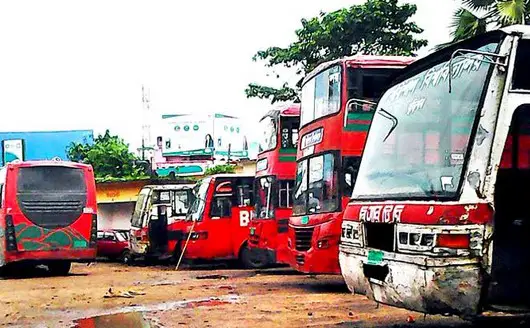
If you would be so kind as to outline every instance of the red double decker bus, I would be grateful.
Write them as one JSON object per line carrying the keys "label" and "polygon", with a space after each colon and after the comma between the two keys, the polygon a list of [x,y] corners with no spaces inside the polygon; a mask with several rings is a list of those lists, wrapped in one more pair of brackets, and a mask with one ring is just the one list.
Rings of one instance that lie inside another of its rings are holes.
{"label": "red double decker bus", "polygon": [[254,182],[255,208],[255,213],[250,224],[250,234],[248,243],[252,253],[253,263],[256,268],[276,263],[287,263],[288,255],[287,242],[288,220],[292,213],[292,192],[296,167],[296,152],[300,119],[300,105],[295,103],[281,108],[269,111],[260,121],[262,135],[256,167],[256,178]]}
{"label": "red double decker bus", "polygon": [[96,193],[93,170],[90,165],[52,160],[54,161],[30,161],[9,163],[0,169],[0,191],[1,195],[0,224],[2,231],[0,238],[0,267],[5,267],[9,264],[20,263],[35,265],[46,265],[52,274],[63,275],[68,273],[72,262],[91,262],[96,260],[97,216]]}
{"label": "red double decker bus", "polygon": [[303,80],[300,131],[300,136],[297,153],[297,165],[293,199],[293,214],[289,220],[288,245],[290,251],[289,262],[291,267],[301,272],[339,274],[338,247],[341,230],[342,214],[351,194],[355,181],[367,133],[375,108],[375,103],[390,83],[393,75],[413,61],[411,57],[383,56],[358,56],[344,58],[322,64]]}

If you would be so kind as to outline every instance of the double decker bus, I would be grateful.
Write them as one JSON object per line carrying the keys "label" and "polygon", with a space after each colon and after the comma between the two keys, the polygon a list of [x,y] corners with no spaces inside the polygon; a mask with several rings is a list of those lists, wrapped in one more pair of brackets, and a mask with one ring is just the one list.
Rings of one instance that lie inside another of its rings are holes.
{"label": "double decker bus", "polygon": [[92,262],[96,260],[97,224],[97,211],[95,181],[92,167],[88,165],[57,160],[49,161],[17,161],[9,163],[0,169],[0,228],[2,232],[0,236],[0,268],[7,268],[11,265],[46,265],[51,273],[57,275],[67,275],[73,262]]}
{"label": "double decker bus", "polygon": [[291,267],[301,272],[340,274],[338,258],[338,247],[341,229],[342,214],[352,192],[368,129],[373,115],[374,103],[390,83],[393,75],[413,61],[413,58],[393,56],[364,56],[358,55],[321,64],[304,79],[302,89],[301,119],[297,155],[297,165],[293,199],[293,213],[289,221],[288,246],[290,251],[289,262]]}
{"label": "double decker bus", "polygon": [[369,132],[351,201],[345,210],[340,246],[340,264],[345,281],[352,292],[365,295],[379,302],[431,314],[452,314],[471,319],[491,313],[528,313],[530,308],[530,213],[527,208],[530,177],[530,85],[530,26],[518,25],[491,31],[440,50],[410,65],[381,98]]}
{"label": "double decker bus", "polygon": [[255,267],[261,267],[277,263],[287,263],[288,256],[287,241],[288,221],[292,211],[292,192],[294,185],[294,179],[296,167],[296,154],[300,113],[300,104],[295,103],[268,112],[260,121],[262,136],[260,141],[256,167],[256,178],[254,182],[255,208],[255,214],[250,223],[250,232],[248,244],[251,251]]}
{"label": "double decker bus", "polygon": [[142,257],[148,261],[157,260],[175,259],[179,250],[177,246],[182,238],[182,232],[183,228],[186,224],[184,220],[193,200],[193,184],[174,184],[156,184],[144,186],[139,193],[131,219],[131,227],[129,237],[129,251],[122,255],[122,258],[125,263],[130,263],[136,259]]}
{"label": "double decker bus", "polygon": [[254,206],[253,188],[254,176],[238,174],[217,174],[200,179],[194,187],[194,202],[188,211],[186,219],[188,223],[184,228],[182,241],[178,246],[183,258],[187,260],[231,260],[238,259],[244,267],[253,268],[253,263],[248,246],[249,224]]}

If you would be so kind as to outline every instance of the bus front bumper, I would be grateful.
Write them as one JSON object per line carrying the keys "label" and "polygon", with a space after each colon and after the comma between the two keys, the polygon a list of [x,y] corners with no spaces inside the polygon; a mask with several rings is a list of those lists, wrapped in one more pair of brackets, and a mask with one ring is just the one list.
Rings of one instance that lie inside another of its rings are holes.
{"label": "bus front bumper", "polygon": [[387,252],[383,252],[383,257],[379,263],[368,263],[368,249],[342,245],[341,244],[339,258],[342,274],[351,292],[355,294],[362,294],[378,302],[429,314],[452,314],[464,317],[478,315],[481,290],[481,277],[478,259],[462,258],[437,258],[420,255],[410,255]]}

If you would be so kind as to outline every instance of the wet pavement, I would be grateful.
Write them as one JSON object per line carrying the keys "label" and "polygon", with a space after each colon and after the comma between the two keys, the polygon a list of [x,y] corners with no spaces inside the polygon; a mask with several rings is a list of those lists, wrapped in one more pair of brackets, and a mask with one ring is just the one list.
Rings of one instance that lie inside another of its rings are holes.
{"label": "wet pavement", "polygon": [[[103,328],[128,327],[268,327],[480,327],[453,317],[430,316],[376,304],[362,296],[350,294],[340,275],[307,276],[285,268],[255,271],[249,270],[199,268],[184,268],[178,271],[169,266],[135,267],[126,266],[116,263],[99,263],[90,266],[74,265],[70,277],[54,277],[38,274],[34,276],[25,274],[0,280],[0,326],[39,327],[86,327]],[[519,319],[502,323],[502,328],[528,326]]]}

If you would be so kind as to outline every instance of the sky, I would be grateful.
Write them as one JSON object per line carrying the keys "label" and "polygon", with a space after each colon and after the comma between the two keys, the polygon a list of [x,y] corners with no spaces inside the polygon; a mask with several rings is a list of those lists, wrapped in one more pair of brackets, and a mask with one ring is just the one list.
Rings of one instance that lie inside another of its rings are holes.
{"label": "sky", "polygon": [[[300,27],[300,18],[312,18],[321,11],[327,12],[363,2],[363,0],[269,0],[265,1],[217,0],[172,1],[104,0],[79,1],[73,0],[0,0],[0,109],[3,115],[0,121],[0,131],[25,131],[93,129],[96,134],[110,129],[111,133],[120,135],[134,148],[141,144],[142,108],[142,84],[149,90],[152,116],[156,122],[162,113],[220,112],[241,117],[250,127],[271,105],[264,100],[246,98],[244,91],[249,82],[277,85],[284,81],[268,75],[273,70],[264,67],[263,62],[253,62],[252,57],[257,51],[272,46],[286,46],[295,39],[294,31]],[[449,26],[452,13],[459,6],[460,0],[399,0],[417,5],[418,11],[413,18],[425,31],[421,36],[429,41],[429,45],[418,53],[425,56],[435,44],[449,41]],[[292,81],[296,78],[293,71],[278,69],[284,79]]]}

